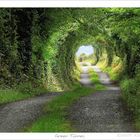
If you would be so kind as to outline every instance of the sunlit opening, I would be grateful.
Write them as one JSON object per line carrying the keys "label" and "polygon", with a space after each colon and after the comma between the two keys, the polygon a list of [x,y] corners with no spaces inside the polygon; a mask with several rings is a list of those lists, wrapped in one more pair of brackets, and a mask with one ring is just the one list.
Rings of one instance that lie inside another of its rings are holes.
{"label": "sunlit opening", "polygon": [[88,66],[86,65],[92,65],[90,64],[94,62],[93,61],[94,49],[92,45],[88,45],[86,46],[80,46],[76,53],[76,62],[78,62],[79,63],[80,61],[80,65]]}
{"label": "sunlit opening", "polygon": [[94,50],[92,46],[90,45],[88,46],[83,46],[79,47],[78,51],[76,53],[77,58],[78,57],[83,54],[87,55],[88,56],[94,53]]}

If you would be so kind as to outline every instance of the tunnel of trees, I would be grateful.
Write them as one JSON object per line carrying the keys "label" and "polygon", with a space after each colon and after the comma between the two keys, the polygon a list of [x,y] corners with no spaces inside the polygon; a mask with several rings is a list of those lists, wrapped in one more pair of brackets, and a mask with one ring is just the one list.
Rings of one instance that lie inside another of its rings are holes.
{"label": "tunnel of trees", "polygon": [[75,9],[67,8],[69,9],[42,9],[22,9],[0,9],[0,79],[0,84],[2,84],[11,86],[18,83],[30,82],[35,84],[45,85],[49,90],[57,85],[58,85],[63,89],[67,89],[73,85],[75,81],[74,75],[75,63],[75,53],[80,45],[86,45],[90,44],[94,46],[96,59],[96,63],[99,61],[103,53],[107,54],[107,60],[108,66],[111,64],[115,56],[119,57],[123,64],[123,74],[129,79],[133,79],[137,78],[137,84],[140,80],[140,13],[140,9],[119,8]]}
{"label": "tunnel of trees", "polygon": [[[116,77],[111,79],[118,81],[117,82],[121,88],[122,96],[137,118],[139,127],[140,128],[140,73],[140,8],[52,8],[15,8],[1,8],[0,11],[0,104],[20,100],[26,97],[32,97],[27,94],[28,92],[31,96],[35,90],[36,93],[42,93],[41,89],[45,87],[45,93],[54,91],[56,92],[61,91],[65,91],[65,93],[70,90],[74,91],[73,89],[76,84],[78,85],[78,77],[77,79],[78,68],[76,60],[76,52],[80,46],[86,46],[90,45],[94,47],[94,55],[90,55],[90,59],[94,58],[93,65],[97,65],[105,63],[106,71],[114,76],[114,71]],[[87,88],[83,91],[83,88],[80,84],[80,91],[86,92]],[[70,96],[73,101],[72,97],[75,93]],[[56,106],[61,104],[59,99],[59,103]],[[66,98],[69,99],[67,95]]]}

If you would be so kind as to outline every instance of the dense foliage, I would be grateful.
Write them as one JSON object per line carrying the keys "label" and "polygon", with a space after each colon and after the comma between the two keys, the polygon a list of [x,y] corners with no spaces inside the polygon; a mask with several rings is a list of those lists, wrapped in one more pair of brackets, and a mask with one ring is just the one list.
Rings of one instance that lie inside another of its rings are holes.
{"label": "dense foliage", "polygon": [[75,53],[80,45],[90,44],[94,46],[96,54],[97,62],[99,61],[101,55],[106,52],[108,61],[108,65],[111,65],[114,56],[118,56],[123,62],[125,76],[126,75],[131,78],[135,77],[139,73],[140,57],[140,29],[139,31],[140,23],[140,9],[126,9],[122,8],[118,9],[115,8],[101,9],[45,9],[0,9],[0,56],[0,64],[1,68],[0,70],[1,84],[5,83],[6,85],[10,85],[15,83],[30,82],[34,83],[34,85],[39,84],[43,84],[49,89],[53,89],[57,86],[57,90],[67,89],[67,88],[72,86],[75,81],[74,77],[75,59]]}

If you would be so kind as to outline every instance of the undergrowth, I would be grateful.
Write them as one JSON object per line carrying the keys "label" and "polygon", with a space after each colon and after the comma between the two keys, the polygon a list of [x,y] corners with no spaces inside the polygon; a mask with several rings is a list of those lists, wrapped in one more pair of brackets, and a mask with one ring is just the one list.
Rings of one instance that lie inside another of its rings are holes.
{"label": "undergrowth", "polygon": [[101,61],[98,62],[97,65],[98,66],[100,67],[102,71],[108,73],[110,77],[110,78],[113,82],[117,82],[117,81],[121,80],[122,76],[121,78],[123,70],[123,66],[122,62],[119,57],[114,57],[112,64],[109,66],[108,67],[107,62],[105,58],[102,58]]}
{"label": "undergrowth", "polygon": [[135,125],[137,130],[140,131],[140,70],[132,80],[132,78],[130,79],[131,78],[126,78],[123,80],[122,80],[120,84],[122,92],[122,97],[123,99],[126,103],[128,107],[131,111],[133,114],[134,119],[135,121]]}
{"label": "undergrowth", "polygon": [[43,86],[36,86],[32,85],[29,81],[28,83],[24,83],[17,85],[13,87],[1,87],[0,92],[0,104],[8,103],[20,100],[29,98],[35,96],[46,93],[48,92],[46,88]]}

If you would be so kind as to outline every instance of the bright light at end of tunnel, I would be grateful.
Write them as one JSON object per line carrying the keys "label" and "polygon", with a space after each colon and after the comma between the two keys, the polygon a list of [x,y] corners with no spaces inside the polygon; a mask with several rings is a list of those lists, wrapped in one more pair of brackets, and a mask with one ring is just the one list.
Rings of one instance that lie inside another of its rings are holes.
{"label": "bright light at end of tunnel", "polygon": [[84,53],[84,54],[89,55],[93,54],[94,52],[94,48],[90,45],[86,46],[80,46],[77,52],[76,51],[76,56],[79,56]]}

